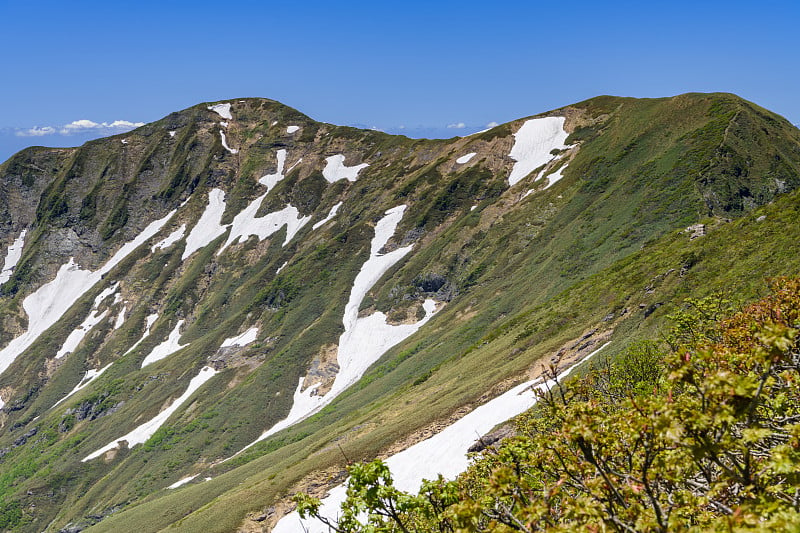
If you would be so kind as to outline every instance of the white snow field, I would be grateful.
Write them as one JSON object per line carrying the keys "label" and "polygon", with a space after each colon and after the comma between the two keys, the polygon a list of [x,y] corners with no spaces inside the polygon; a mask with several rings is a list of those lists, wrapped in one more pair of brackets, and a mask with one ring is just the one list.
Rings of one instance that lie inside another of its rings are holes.
{"label": "white snow field", "polygon": [[27,230],[23,229],[20,234],[8,248],[6,254],[2,270],[0,270],[0,285],[6,283],[10,278],[14,269],[21,257]]}
{"label": "white snow field", "polygon": [[8,343],[0,352],[0,374],[6,370],[22,352],[31,346],[41,334],[61,318],[71,306],[128,255],[158,232],[175,213],[174,209],[164,217],[151,223],[135,238],[121,247],[105,264],[96,271],[83,270],[75,263],[73,257],[61,267],[53,280],[43,285],[23,300],[23,307],[28,316],[28,330]]}
{"label": "white snow field", "polygon": [[79,383],[64,397],[52,406],[55,407],[63,402],[74,394],[87,386],[105,372],[114,363],[111,363],[100,369],[89,369]]}
{"label": "white snow field", "polygon": [[335,217],[337,213],[343,202],[340,202],[332,207],[328,215],[322,220],[316,223],[312,226],[312,230],[315,230],[322,226]]}
{"label": "white snow field", "polygon": [[183,478],[176,482],[168,486],[167,489],[174,489],[184,485],[190,482],[195,479],[198,475],[199,474],[197,474]]}
{"label": "white snow field", "polygon": [[[554,385],[555,381],[549,380],[532,387],[538,380],[532,380],[514,387],[505,393],[475,409],[440,432],[390,457],[385,461],[391,471],[395,487],[401,490],[416,493],[423,479],[433,479],[439,474],[451,479],[468,468],[467,449],[476,441],[477,437],[484,435],[497,425],[523,412],[533,406],[537,400],[535,390],[543,390]],[[302,531],[309,533],[328,533],[328,527],[316,519],[302,520],[295,510],[281,519],[272,531],[276,533],[293,533]],[[340,514],[341,503],[346,499],[346,482],[333,488],[322,502],[320,509],[322,515],[332,520]],[[563,380],[581,363],[587,361],[605,347],[607,343],[559,374],[558,379]]]}
{"label": "white snow field", "polygon": [[113,328],[117,330],[124,324],[125,320],[125,315],[127,310],[127,306],[123,305],[116,318],[115,321]]}
{"label": "white snow field", "polygon": [[221,189],[215,188],[209,191],[208,205],[195,226],[186,238],[186,245],[182,256],[182,260],[186,259],[194,252],[204,247],[225,232],[227,228],[219,223],[225,211],[225,193]]}
{"label": "white snow field", "polygon": [[208,109],[215,112],[220,115],[223,119],[232,120],[231,109],[231,105],[232,104],[228,103],[215,104],[217,105],[208,106],[207,110]]}
{"label": "white snow field", "polygon": [[99,305],[108,297],[115,294],[119,286],[119,281],[113,285],[103,290],[95,299],[89,315],[77,328],[70,333],[55,356],[56,358],[60,358],[74,351],[86,335],[93,327],[101,322],[109,314],[109,309],[104,310],[101,314],[97,313]]}
{"label": "white snow field", "polygon": [[456,163],[460,164],[464,164],[471,160],[476,154],[476,153],[472,152],[474,153],[469,153],[462,156],[457,159],[456,158]]}
{"label": "white snow field", "polygon": [[126,355],[134,350],[150,333],[150,329],[155,321],[158,319],[158,313],[154,313],[147,316],[145,320],[146,324],[146,328],[142,336],[139,340],[126,351],[124,355]]}
{"label": "white snow field", "polygon": [[366,317],[358,317],[359,306],[369,290],[386,272],[411,250],[412,246],[403,247],[384,254],[378,253],[393,235],[406,207],[402,205],[386,211],[386,215],[376,224],[374,237],[371,242],[370,256],[362,266],[354,281],[343,319],[345,332],[340,336],[337,354],[339,369],[331,388],[324,396],[316,394],[317,383],[302,391],[304,378],[301,377],[293,397],[293,404],[288,416],[267,430],[257,439],[238,452],[234,456],[273,434],[306,418],[328,404],[348,387],[358,381],[365,371],[389,349],[414,333],[432,317],[435,311],[435,302],[429,299],[424,302],[425,317],[414,324],[393,325],[387,324],[385,315],[380,311]]}
{"label": "white snow field", "polygon": [[151,253],[159,249],[165,249],[177,242],[184,236],[186,228],[186,224],[182,224],[178,229],[171,233],[165,238],[151,247]]}
{"label": "white snow field", "polygon": [[549,179],[547,186],[546,184],[545,189],[549,188],[562,178],[562,173],[565,168],[568,165],[564,165],[556,171],[544,177]]}
{"label": "white snow field", "polygon": [[145,442],[165,423],[170,416],[180,408],[182,404],[186,402],[194,392],[214,376],[217,372],[213,368],[206,366],[191,380],[185,392],[163,411],[150,420],[139,426],[127,434],[115,440],[85,457],[82,461],[83,463],[101,456],[108,451],[119,447],[119,442],[126,441],[129,448]]}
{"label": "white snow field", "polygon": [[516,161],[508,178],[509,185],[513,186],[536,169],[559,157],[549,153],[556,148],[560,150],[568,148],[564,143],[569,134],[563,129],[565,117],[546,117],[527,120],[514,135],[515,141],[509,156]]}
{"label": "white snow field", "polygon": [[258,327],[252,327],[247,330],[241,334],[237,336],[225,339],[221,345],[221,349],[222,348],[237,346],[245,346],[255,341],[257,337],[258,331]]}
{"label": "white snow field", "polygon": [[227,143],[227,141],[225,133],[221,130],[219,130],[223,147],[232,154],[237,154],[239,150],[231,148]]}
{"label": "white snow field", "polygon": [[283,149],[279,149],[276,154],[277,160],[277,173],[264,175],[259,179],[259,183],[267,187],[267,193],[279,182],[286,177],[283,172],[287,154],[287,150]]}
{"label": "white snow field", "polygon": [[167,132],[171,138],[174,138],[177,132],[178,131],[172,130]]}
{"label": "white snow field", "polygon": [[184,323],[184,319],[178,320],[178,321],[166,340],[153,348],[153,349],[145,358],[142,362],[141,367],[144,368],[145,366],[163,359],[188,345],[182,345],[178,342],[181,336],[180,329]]}
{"label": "white snow field", "polygon": [[267,192],[254,200],[238,214],[234,217],[231,227],[231,231],[226,241],[216,254],[220,255],[230,245],[242,238],[246,240],[251,235],[256,236],[259,240],[263,240],[277,232],[285,225],[287,229],[287,234],[282,246],[289,243],[299,230],[311,220],[311,216],[302,217],[295,207],[288,205],[282,210],[267,214],[261,217],[256,217],[257,212],[267,194]]}
{"label": "white snow field", "polygon": [[294,133],[300,129],[300,127],[296,125],[291,125],[287,127],[287,131],[286,129],[287,134],[292,134]]}
{"label": "white snow field", "polygon": [[333,183],[342,179],[346,179],[351,182],[355,182],[360,171],[369,165],[365,163],[350,167],[344,165],[345,157],[343,154],[338,154],[326,158],[326,165],[323,171],[323,176],[328,182]]}

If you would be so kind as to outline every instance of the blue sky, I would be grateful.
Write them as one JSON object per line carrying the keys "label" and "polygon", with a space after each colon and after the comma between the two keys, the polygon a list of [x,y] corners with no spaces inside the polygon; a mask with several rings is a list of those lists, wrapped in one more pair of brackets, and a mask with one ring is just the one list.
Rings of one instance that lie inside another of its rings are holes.
{"label": "blue sky", "polygon": [[[471,133],[491,122],[504,122],[603,94],[643,97],[667,96],[690,91],[732,91],[800,124],[799,1],[596,2],[480,1],[337,2],[308,0],[302,2],[234,1],[223,3],[202,1],[72,2],[0,0],[0,103],[0,162],[26,145],[69,146],[128,127],[106,128],[116,121],[147,122],[200,102],[247,96],[276,98],[320,121],[377,128],[413,136],[448,136]],[[83,119],[85,127],[64,127]]]}

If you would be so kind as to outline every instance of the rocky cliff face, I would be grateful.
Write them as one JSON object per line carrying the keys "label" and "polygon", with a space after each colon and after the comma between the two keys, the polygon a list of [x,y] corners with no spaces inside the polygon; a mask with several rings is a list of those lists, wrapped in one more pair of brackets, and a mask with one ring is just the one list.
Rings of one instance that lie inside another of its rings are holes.
{"label": "rocky cliff face", "polygon": [[[0,259],[4,259],[0,288],[0,524],[8,530],[55,531],[191,528],[210,521],[213,531],[260,530],[273,524],[291,491],[340,479],[344,462],[371,457],[407,446],[502,392],[534,370],[536,361],[561,353],[586,353],[601,340],[622,344],[660,323],[673,297],[695,293],[699,280],[723,279],[723,269],[694,269],[703,254],[681,248],[673,269],[620,279],[613,277],[648,254],[655,242],[676,247],[675,232],[693,224],[706,224],[708,240],[761,206],[792,197],[800,181],[800,132],[779,117],[731,95],[695,95],[649,100],[600,97],[464,138],[420,140],[319,123],[275,101],[250,99],[198,105],[133,131],[70,149],[29,148],[0,166]],[[751,267],[757,276],[780,274],[792,264]],[[616,283],[599,292],[599,279]]]}

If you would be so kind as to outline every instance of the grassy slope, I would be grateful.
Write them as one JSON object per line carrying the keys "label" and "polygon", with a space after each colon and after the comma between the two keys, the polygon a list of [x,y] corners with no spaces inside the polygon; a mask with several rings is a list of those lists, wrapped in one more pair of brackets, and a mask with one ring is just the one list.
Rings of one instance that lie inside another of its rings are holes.
{"label": "grassy slope", "polygon": [[[705,237],[690,241],[685,233],[673,232],[550,300],[547,304],[510,318],[502,326],[485,332],[484,340],[468,352],[451,359],[425,382],[414,386],[409,380],[418,373],[410,367],[425,365],[416,354],[399,363],[395,372],[409,377],[399,388],[396,376],[366,376],[372,383],[337,400],[331,411],[349,412],[336,423],[336,430],[320,427],[315,434],[207,482],[163,495],[155,501],[138,506],[99,524],[90,531],[112,531],[127,523],[137,523],[145,530],[156,530],[174,522],[175,531],[192,531],[201,526],[212,531],[230,531],[239,524],[245,509],[265,507],[304,472],[343,462],[339,451],[329,446],[341,433],[349,436],[341,443],[351,461],[372,457],[400,436],[447,414],[457,407],[475,400],[492,379],[520,371],[568,339],[578,336],[586,325],[597,324],[605,313],[626,308],[632,311],[619,323],[611,350],[617,351],[630,342],[653,335],[665,315],[675,310],[683,298],[708,295],[717,291],[731,292],[743,301],[765,294],[764,276],[789,275],[800,273],[800,228],[795,224],[800,211],[800,194],[793,193],[739,220],[719,225]],[[311,420],[291,429],[289,433],[302,434],[317,429],[318,420]],[[653,293],[645,294],[644,286],[671,269],[676,269],[658,282]],[[700,258],[682,277],[679,272],[689,255]],[[436,320],[450,324],[457,310],[455,306]],[[648,307],[656,302],[664,304],[646,318],[640,303]],[[512,347],[525,347],[511,359],[506,356]],[[388,397],[377,397],[376,390],[392,390]],[[309,452],[321,449],[326,451],[307,459]],[[448,333],[441,326],[430,335]],[[366,405],[359,410],[349,411],[350,405]],[[541,324],[556,324],[542,332]]]}
{"label": "grassy slope", "polygon": [[[480,397],[489,385],[516,374],[613,311],[633,310],[617,327],[618,337],[632,338],[657,325],[668,304],[644,319],[638,303],[646,308],[729,282],[756,279],[740,291],[754,291],[763,276],[797,267],[790,252],[780,264],[761,256],[794,249],[788,231],[776,230],[772,218],[790,211],[786,204],[753,230],[774,232],[739,241],[732,236],[711,252],[703,248],[741,222],[724,225],[706,238],[690,242],[674,231],[698,220],[698,213],[737,214],[749,204],[768,202],[775,179],[790,189],[797,174],[799,134],[782,120],[730,95],[688,95],[671,99],[645,100],[598,98],[571,107],[579,110],[573,140],[585,141],[558,185],[518,202],[521,190],[503,191],[504,172],[438,172],[460,141],[414,141],[338,127],[327,149],[336,152],[344,141],[375,157],[370,176],[351,186],[341,182],[309,198],[303,188],[314,176],[293,173],[275,191],[277,205],[289,199],[323,215],[340,196],[346,200],[340,217],[320,232],[282,249],[280,233],[273,243],[249,243],[215,263],[210,248],[179,266],[180,249],[135,258],[124,270],[127,282],[142,289],[140,303],[165,310],[158,332],[165,336],[179,315],[195,315],[186,333],[193,346],[150,369],[138,371],[138,363],[158,336],[119,362],[83,396],[107,391],[111,400],[126,400],[119,415],[78,424],[64,436],[57,430],[64,417],[50,413],[38,426],[45,440],[14,450],[5,460],[10,469],[6,495],[35,493],[21,500],[41,509],[27,529],[40,531],[58,511],[58,525],[126,503],[130,509],[95,526],[111,530],[127,519],[150,532],[183,518],[186,531],[209,519],[221,531],[233,530],[247,511],[266,506],[307,472],[341,463],[341,451],[329,446],[343,428],[354,428],[341,443],[351,459],[371,457],[407,433]],[[420,224],[427,229],[422,245],[377,288],[369,303],[387,311],[403,304],[405,295],[420,295],[414,280],[431,271],[445,275],[458,295],[424,331],[388,353],[359,383],[321,413],[259,445],[227,472],[228,465],[209,471],[215,480],[173,492],[160,489],[193,470],[193,464],[225,457],[254,438],[288,410],[288,395],[319,345],[334,341],[340,332],[343,301],[372,236],[369,224],[386,208],[402,202],[411,204],[399,234]],[[272,339],[255,346],[248,356],[264,362],[255,372],[229,367],[146,445],[121,453],[109,464],[79,465],[80,457],[155,413],[240,324],[249,324],[258,317]],[[236,141],[252,142],[229,168],[223,155],[223,173],[185,180],[179,168],[166,183],[202,190],[218,178],[231,185],[230,202],[241,207],[258,192],[250,185],[271,163],[272,152],[284,142],[263,123],[265,138],[245,128]],[[138,337],[146,310],[140,304],[117,340],[114,336],[94,354],[92,345],[81,348],[28,405],[12,438],[32,427],[30,420],[75,383],[84,358],[106,361]],[[759,243],[763,253],[748,253],[731,267],[719,265],[748,243]],[[65,324],[35,352],[43,356],[72,326]],[[672,267],[653,294],[643,294],[643,287]],[[312,141],[319,126],[306,122],[301,134]],[[35,375],[36,359],[25,358],[25,376]],[[191,200],[196,214],[206,205],[204,193]],[[745,139],[772,138],[770,145],[750,145]],[[254,125],[264,111],[248,106]],[[694,266],[679,280],[677,272],[687,262]],[[276,277],[273,271],[289,258],[290,264]],[[733,177],[741,181],[736,187],[721,187]],[[427,161],[412,154],[430,153]],[[84,315],[73,311],[73,323]],[[215,269],[209,282],[208,263]]]}

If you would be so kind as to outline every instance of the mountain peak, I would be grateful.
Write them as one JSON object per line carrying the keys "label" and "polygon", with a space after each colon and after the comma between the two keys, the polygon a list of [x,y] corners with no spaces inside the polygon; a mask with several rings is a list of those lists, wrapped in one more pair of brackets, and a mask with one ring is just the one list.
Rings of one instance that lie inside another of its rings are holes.
{"label": "mountain peak", "polygon": [[[609,358],[646,333],[659,329],[683,298],[733,284],[749,295],[758,279],[795,270],[800,256],[793,215],[800,183],[800,132],[781,118],[733,95],[695,93],[655,99],[601,96],[463,137],[430,141],[322,123],[271,99],[245,98],[201,103],[126,133],[67,149],[30,148],[0,165],[0,402],[0,463],[8,474],[0,484],[0,506],[10,512],[5,528],[19,531],[138,530],[258,530],[287,510],[286,497],[299,489],[325,491],[329,480],[342,480],[347,462],[393,454],[441,430],[516,384],[532,380],[548,361],[579,361],[601,346]],[[703,235],[691,240],[685,228],[702,224]]]}

